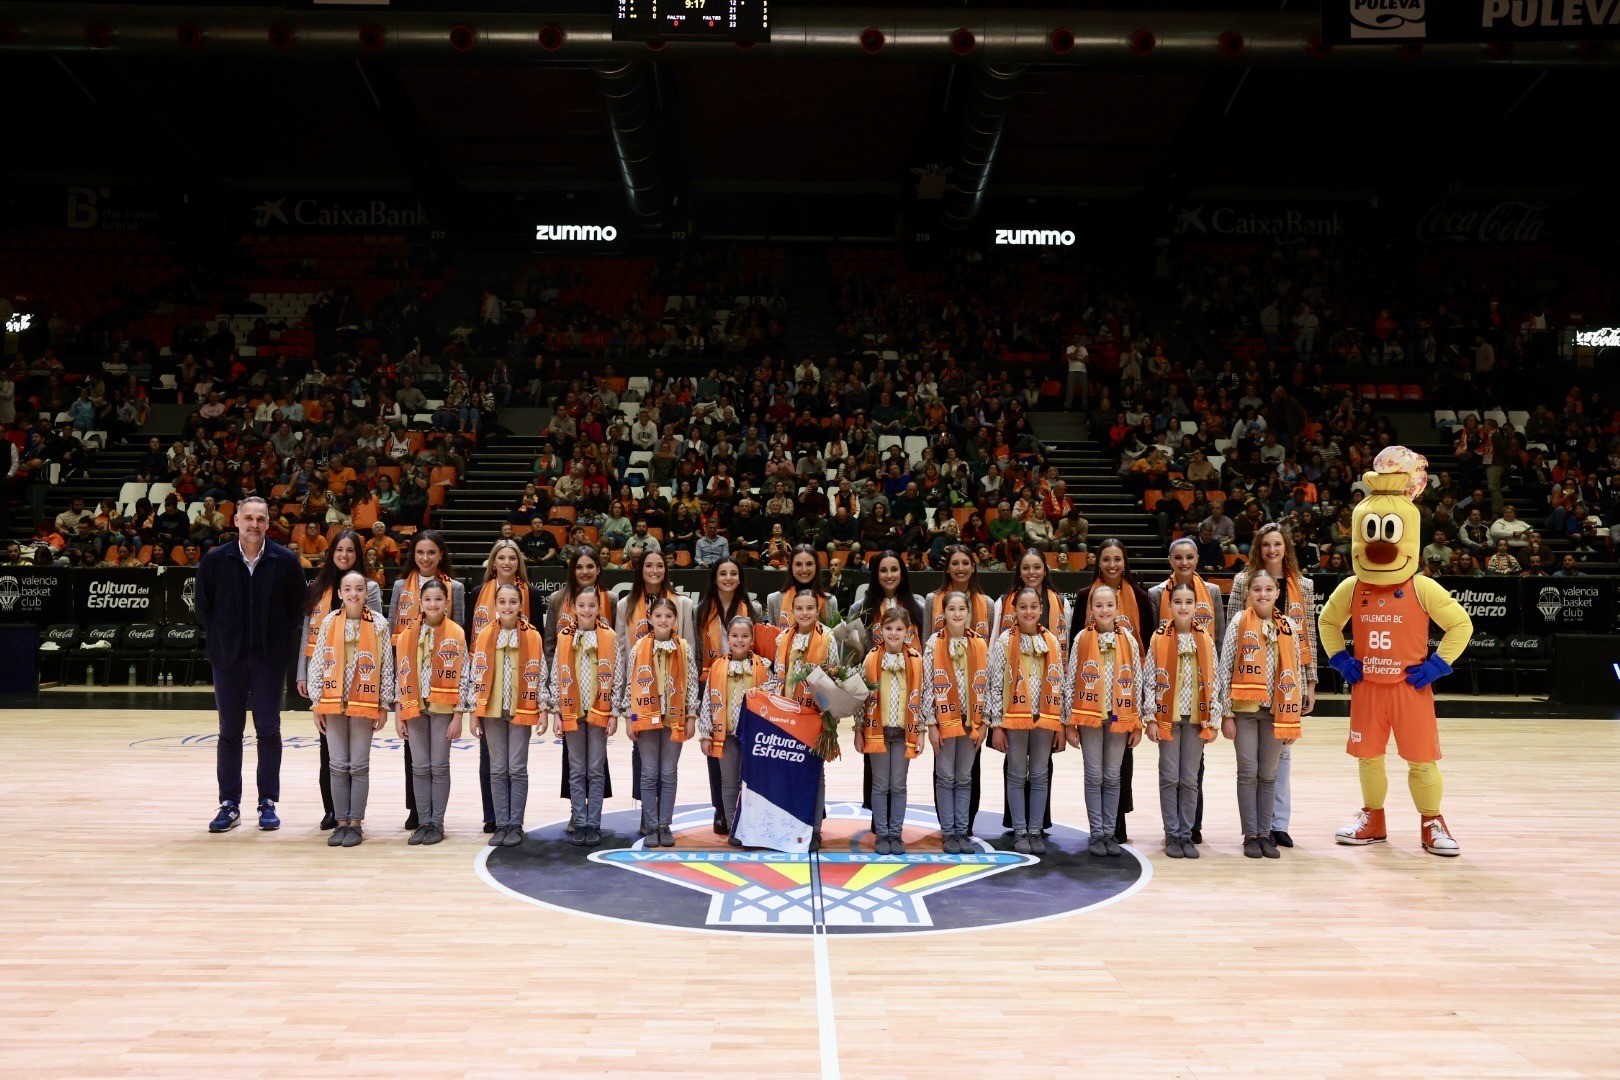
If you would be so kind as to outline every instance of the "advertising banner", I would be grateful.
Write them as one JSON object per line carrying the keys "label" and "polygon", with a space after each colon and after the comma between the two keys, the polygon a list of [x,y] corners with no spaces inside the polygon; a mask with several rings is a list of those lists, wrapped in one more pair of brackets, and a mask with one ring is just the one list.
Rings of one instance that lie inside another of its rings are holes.
{"label": "advertising banner", "polygon": [[1501,43],[1613,40],[1620,37],[1620,4],[1613,0],[1324,0],[1322,7],[1322,38],[1327,44]]}
{"label": "advertising banner", "polygon": [[40,627],[73,621],[73,608],[67,580],[68,570],[52,568],[9,567],[0,569],[0,623],[30,623]]}
{"label": "advertising banner", "polygon": [[102,624],[159,623],[163,621],[164,607],[163,572],[145,568],[80,569],[73,574],[73,619],[82,625]]}

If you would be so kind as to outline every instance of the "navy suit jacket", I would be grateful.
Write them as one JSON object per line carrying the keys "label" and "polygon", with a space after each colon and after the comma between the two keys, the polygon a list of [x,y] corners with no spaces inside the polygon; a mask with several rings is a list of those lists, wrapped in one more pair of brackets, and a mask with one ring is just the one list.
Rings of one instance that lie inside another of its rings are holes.
{"label": "navy suit jacket", "polygon": [[263,653],[273,665],[289,666],[296,657],[299,631],[305,607],[306,581],[298,558],[288,549],[267,538],[259,563],[250,575],[243,560],[239,543],[234,540],[211,549],[203,558],[197,570],[195,595],[197,619],[207,632],[206,652],[216,672],[241,662],[251,652]]}

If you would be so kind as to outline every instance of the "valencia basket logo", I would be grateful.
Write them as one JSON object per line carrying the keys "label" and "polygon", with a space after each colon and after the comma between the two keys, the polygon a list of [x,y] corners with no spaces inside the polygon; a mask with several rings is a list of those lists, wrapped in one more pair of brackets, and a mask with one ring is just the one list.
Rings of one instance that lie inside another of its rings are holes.
{"label": "valencia basket logo", "polygon": [[1152,875],[1148,862],[1127,849],[1126,858],[1094,859],[1085,853],[1089,837],[1082,831],[1054,822],[1046,856],[1025,855],[1005,848],[997,815],[983,814],[975,853],[945,855],[938,846],[938,824],[931,808],[908,808],[905,855],[875,855],[868,830],[869,813],[857,803],[828,803],[821,852],[806,854],[733,848],[711,831],[711,807],[686,807],[674,817],[675,848],[645,848],[637,836],[638,811],[619,811],[603,815],[603,845],[590,851],[570,845],[561,821],[532,831],[521,847],[480,849],[477,871],[491,886],[517,899],[579,915],[679,929],[729,933],[796,934],[893,934],[968,930],[1050,919],[1114,902],[1141,888]]}

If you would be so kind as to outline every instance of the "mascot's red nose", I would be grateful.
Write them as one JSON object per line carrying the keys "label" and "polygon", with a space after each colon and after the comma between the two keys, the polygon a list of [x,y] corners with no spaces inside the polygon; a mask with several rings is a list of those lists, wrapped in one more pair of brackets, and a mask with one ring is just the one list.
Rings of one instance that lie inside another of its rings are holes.
{"label": "mascot's red nose", "polygon": [[1399,554],[1399,549],[1396,544],[1381,540],[1367,543],[1364,548],[1365,560],[1375,566],[1386,565],[1395,562]]}

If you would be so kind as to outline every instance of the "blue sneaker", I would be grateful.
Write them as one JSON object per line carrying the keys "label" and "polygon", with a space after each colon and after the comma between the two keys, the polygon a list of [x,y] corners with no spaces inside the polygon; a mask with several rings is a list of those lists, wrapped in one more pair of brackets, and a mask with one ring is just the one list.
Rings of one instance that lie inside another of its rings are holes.
{"label": "blue sneaker", "polygon": [[237,803],[228,800],[221,803],[218,813],[209,824],[208,828],[211,833],[223,833],[235,828],[240,822],[240,813]]}
{"label": "blue sneaker", "polygon": [[258,828],[262,831],[274,831],[280,828],[281,823],[276,811],[274,801],[267,799],[261,799],[258,805]]}

